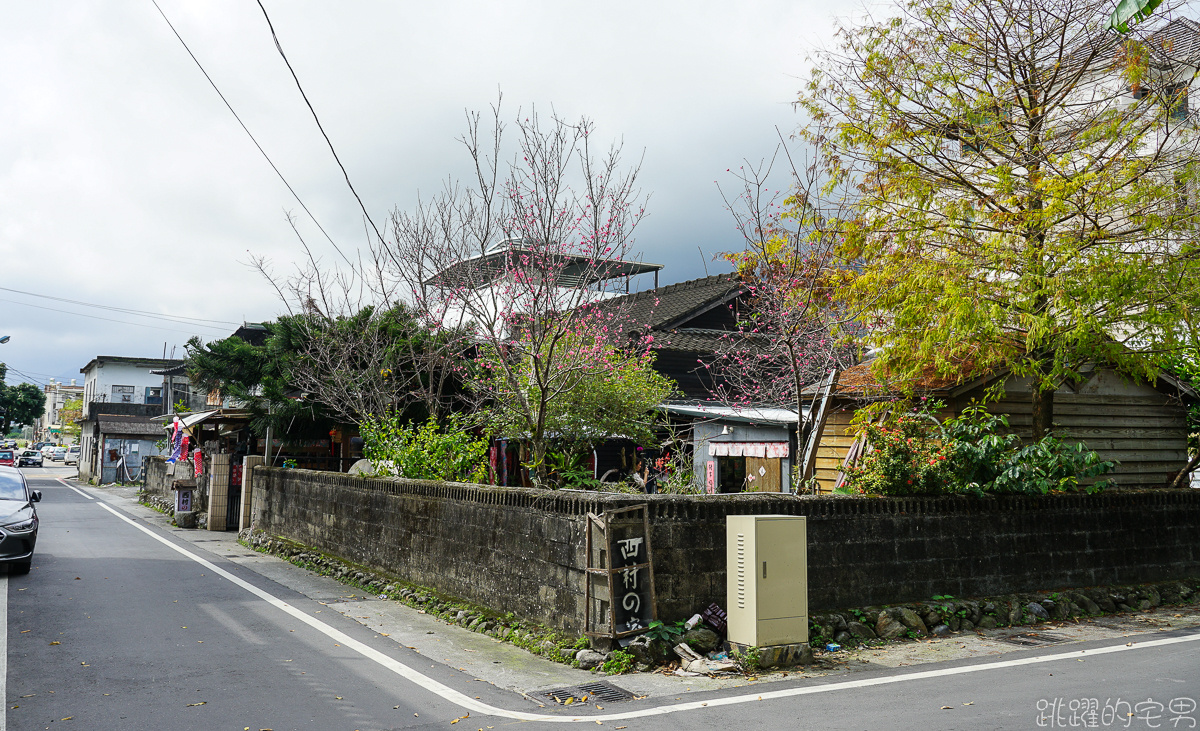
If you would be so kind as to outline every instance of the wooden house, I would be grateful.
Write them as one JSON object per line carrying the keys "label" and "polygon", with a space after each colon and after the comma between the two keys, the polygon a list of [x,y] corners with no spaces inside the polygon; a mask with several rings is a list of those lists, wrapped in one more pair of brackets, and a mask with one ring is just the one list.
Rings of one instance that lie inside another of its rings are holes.
{"label": "wooden house", "polygon": [[[1137,382],[1110,368],[1093,368],[1081,384],[1059,388],[1054,397],[1053,431],[1066,440],[1083,442],[1103,459],[1120,462],[1111,477],[1120,486],[1166,486],[1188,462],[1187,405],[1198,401],[1197,391],[1164,372],[1154,384]],[[835,487],[856,435],[848,428],[856,411],[868,402],[895,397],[872,377],[869,362],[842,371],[832,391],[816,457],[814,474],[823,493]],[[985,390],[1004,378],[1004,397],[987,405],[990,413],[1006,415],[1013,430],[1026,441],[1032,441],[1031,388],[1029,379],[1001,374],[961,383],[929,378],[921,384],[920,394],[946,403],[945,417],[956,414],[973,401],[982,401]]]}

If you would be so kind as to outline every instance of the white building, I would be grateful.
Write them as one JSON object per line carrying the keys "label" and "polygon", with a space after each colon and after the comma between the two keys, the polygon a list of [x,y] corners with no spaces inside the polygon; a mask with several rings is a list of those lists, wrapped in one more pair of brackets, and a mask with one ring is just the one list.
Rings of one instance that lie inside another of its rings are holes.
{"label": "white building", "polygon": [[84,387],[76,384],[76,379],[72,379],[70,385],[53,380],[44,386],[45,399],[44,414],[38,419],[35,429],[35,438],[39,441],[62,441],[63,428],[74,424],[64,424],[60,412],[68,401],[83,397]]}
{"label": "white building", "polygon": [[94,403],[116,403],[164,406],[164,379],[162,375],[152,373],[152,370],[159,370],[181,365],[183,361],[176,359],[139,358],[115,356],[97,356],[79,371],[84,375],[83,398],[83,418],[89,418]]}
{"label": "white building", "polygon": [[[163,437],[161,416],[171,409],[164,391],[164,376],[153,371],[173,368],[182,364],[183,360],[113,356],[97,356],[80,370],[84,377],[79,469],[80,478],[87,480],[94,478],[113,481],[117,472],[112,463],[139,464],[142,457],[154,451],[154,441]],[[175,384],[186,383],[186,376],[174,376]]]}

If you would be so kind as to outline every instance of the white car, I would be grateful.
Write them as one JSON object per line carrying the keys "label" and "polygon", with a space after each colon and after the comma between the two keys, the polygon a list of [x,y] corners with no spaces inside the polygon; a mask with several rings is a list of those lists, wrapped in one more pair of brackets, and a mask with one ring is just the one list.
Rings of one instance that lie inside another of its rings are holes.
{"label": "white car", "polygon": [[78,464],[81,447],[78,445],[73,445],[68,447],[64,458],[64,464],[67,465]]}
{"label": "white car", "polygon": [[67,452],[67,448],[62,446],[58,446],[53,448],[49,457],[53,461],[64,461]]}

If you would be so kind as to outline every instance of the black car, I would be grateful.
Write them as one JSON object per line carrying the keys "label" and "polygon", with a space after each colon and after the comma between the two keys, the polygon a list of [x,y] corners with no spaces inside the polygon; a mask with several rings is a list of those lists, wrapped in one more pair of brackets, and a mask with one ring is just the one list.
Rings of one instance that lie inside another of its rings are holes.
{"label": "black car", "polygon": [[39,522],[34,503],[41,501],[41,492],[30,490],[20,470],[10,467],[0,467],[0,562],[9,564],[9,574],[23,574],[29,572],[37,536]]}

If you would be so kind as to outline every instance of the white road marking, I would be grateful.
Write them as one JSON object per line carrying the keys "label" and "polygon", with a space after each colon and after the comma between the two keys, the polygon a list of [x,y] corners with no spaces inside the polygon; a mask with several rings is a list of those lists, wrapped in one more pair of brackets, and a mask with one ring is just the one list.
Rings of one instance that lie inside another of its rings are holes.
{"label": "white road marking", "polygon": [[[94,497],[73,486],[68,483],[62,478],[56,478],[58,482],[79,494],[90,500],[94,500]],[[0,731],[4,731],[1,728]]]}
{"label": "white road marking", "polygon": [[3,706],[0,710],[0,731],[5,731],[6,727],[7,697],[7,647],[8,625],[8,576],[4,575],[0,577],[0,695],[5,701]]}
{"label": "white road marking", "polygon": [[1103,648],[1080,650],[1013,660],[925,671],[771,691],[756,691],[751,693],[662,706],[621,713],[583,716],[561,716],[506,710],[484,703],[439,682],[361,642],[290,604],[224,570],[127,517],[100,501],[101,507],[165,545],[216,573],[330,638],[421,687],[471,712],[516,720],[561,723],[589,723],[665,715],[679,712],[814,694],[1010,668],[1064,660],[1075,660],[1126,651],[1200,641],[1200,634],[1195,634]]}

